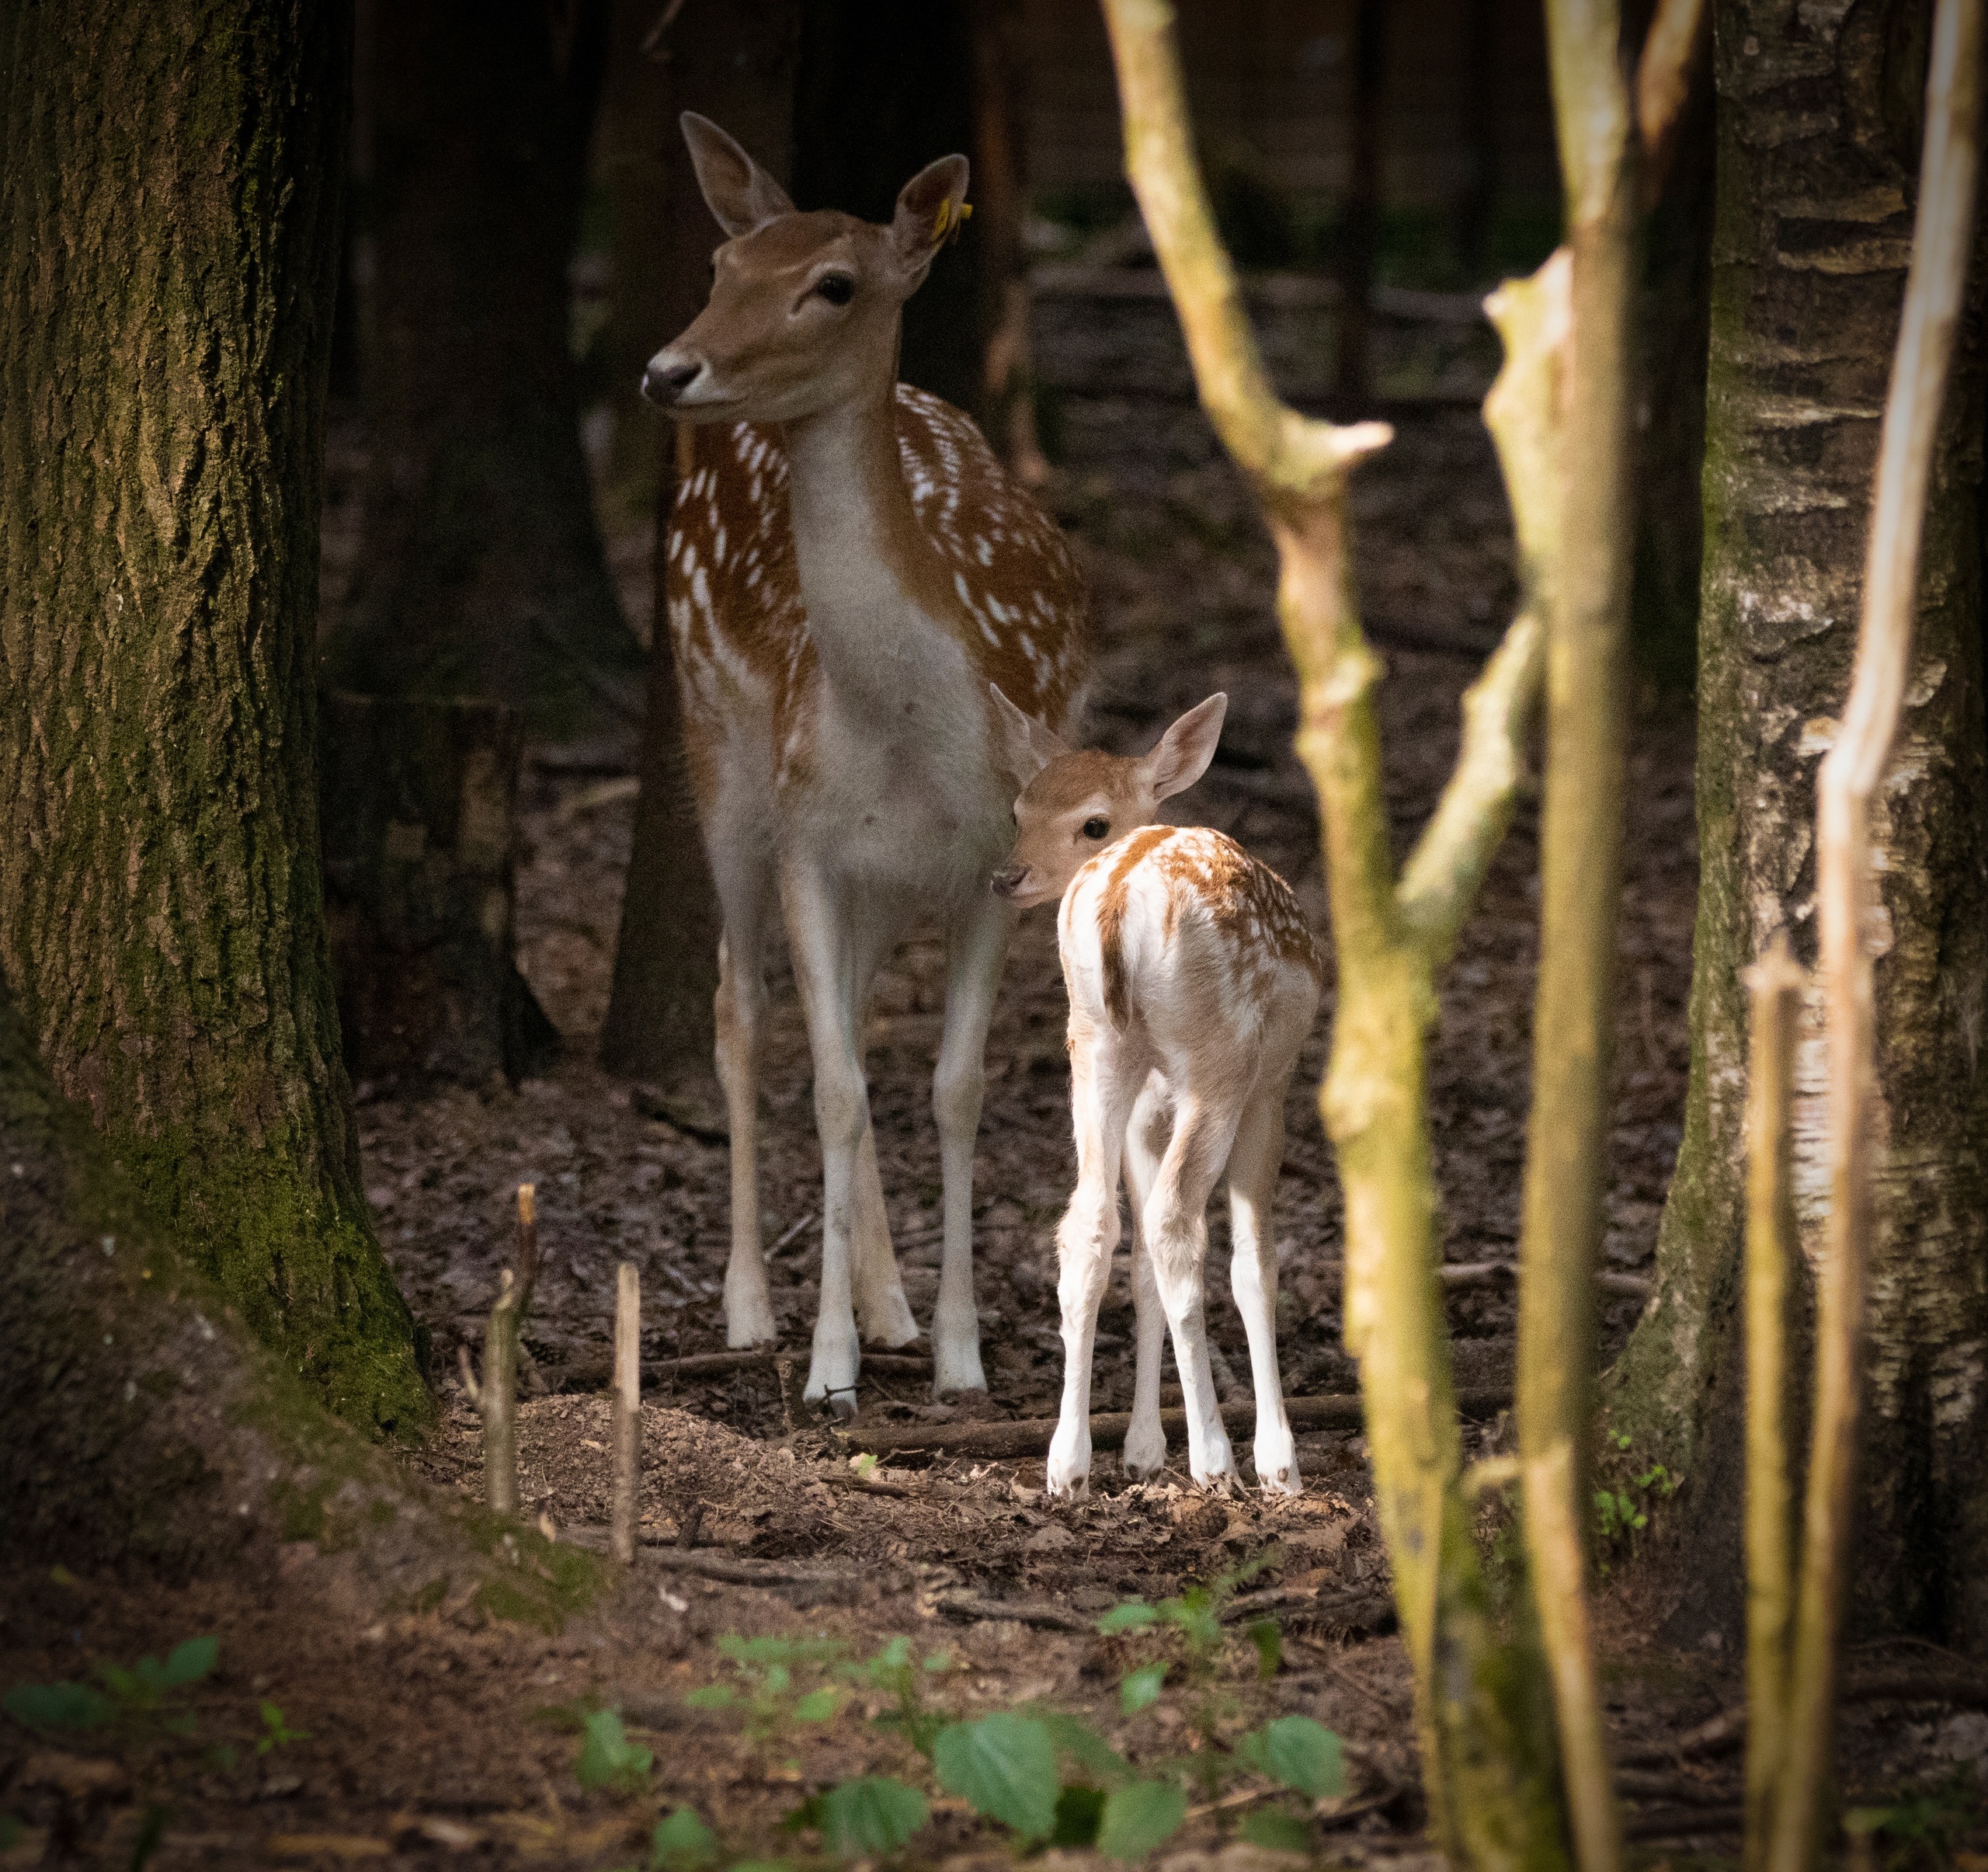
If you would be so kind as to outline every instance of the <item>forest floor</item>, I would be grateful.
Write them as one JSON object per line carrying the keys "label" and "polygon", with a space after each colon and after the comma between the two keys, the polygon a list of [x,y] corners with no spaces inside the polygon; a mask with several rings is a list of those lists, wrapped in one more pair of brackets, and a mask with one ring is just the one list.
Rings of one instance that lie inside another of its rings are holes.
{"label": "forest floor", "polygon": [[[606,1370],[617,1262],[641,1269],[646,1389],[641,1554],[624,1588],[554,1635],[489,1621],[467,1600],[363,1623],[308,1593],[314,1550],[288,1547],[277,1578],[162,1588],[50,1577],[14,1581],[0,1637],[6,1682],[66,1677],[203,1632],[221,1635],[219,1668],[182,1693],[199,1741],[138,1723],[113,1759],[0,1740],[1,1809],[32,1821],[0,1867],[75,1853],[105,1863],[189,1864],[639,1863],[659,1815],[692,1805],[735,1856],[808,1856],[817,1835],[780,1829],[806,1794],[866,1771],[930,1784],[878,1686],[844,1669],[908,1636],[930,1707],[964,1717],[1017,1707],[1077,1713],[1140,1766],[1186,1759],[1194,1810],[1163,1860],[1176,1872],[1248,1872],[1301,1862],[1241,1837],[1251,1814],[1285,1811],[1329,1863],[1426,1863],[1404,1658],[1395,1637],[1362,1439],[1353,1428],[1302,1434],[1302,1497],[1204,1496],[1178,1470],[1135,1486],[1100,1453],[1089,1502],[1046,1499],[1041,1460],[947,1454],[947,1435],[974,1421],[1053,1416],[1060,1376],[1052,1233],[1072,1179],[1062,994],[1049,911],[1024,919],[991,1034],[976,1190],[976,1272],[989,1397],[934,1403],[913,1355],[865,1364],[860,1421],[923,1443],[864,1474],[766,1362],[686,1373],[675,1362],[720,1352],[728,1209],[725,1147],[657,1119],[595,1064],[630,837],[629,743],[533,750],[525,781],[517,912],[521,966],[566,1041],[558,1066],[516,1087],[403,1095],[361,1087],[363,1164],[383,1241],[415,1315],[432,1333],[442,1419],[415,1465],[440,1486],[481,1494],[477,1426],[454,1380],[457,1345],[475,1341],[510,1244],[516,1185],[537,1185],[544,1263],[526,1336],[544,1389],[520,1411],[525,1518],[591,1543],[608,1514]],[[1232,697],[1221,755],[1179,815],[1227,830],[1288,877],[1321,929],[1326,915],[1311,789],[1291,751],[1295,693],[1273,616],[1274,558],[1242,490],[1193,404],[1166,308],[1052,304],[1038,312],[1060,467],[1046,497],[1076,542],[1096,601],[1095,739],[1130,751],[1218,687]],[[1397,852],[1430,811],[1455,750],[1460,698],[1515,597],[1508,518],[1491,451],[1473,412],[1437,406],[1414,413],[1356,485],[1359,589],[1388,675],[1379,702]],[[1695,865],[1688,720],[1639,707],[1632,753],[1601,1349],[1612,1355],[1634,1324],[1682,1119]],[[1528,792],[1444,983],[1429,1090],[1446,1260],[1509,1267],[1517,1240],[1537,907],[1536,802]],[[1642,1863],[1733,1857],[1739,1759],[1729,1747],[1678,1753],[1677,1738],[1737,1701],[1737,1659],[1662,1641],[1667,1584],[1618,1543],[1597,1610],[1610,1705]],[[940,949],[911,943],[884,974],[870,1030],[871,1094],[886,1198],[913,1310],[928,1317],[937,1277],[939,1169],[928,1094],[942,1007]],[[1295,1079],[1277,1220],[1285,1384],[1295,1397],[1352,1391],[1340,1317],[1340,1198],[1315,1107],[1329,1006]],[[783,968],[766,1069],[762,1187],[782,1342],[804,1362],[814,1313],[821,1199],[805,1035]],[[1851,1792],[1875,1795],[1988,1752],[1988,1719],[1889,1705],[1851,1717]],[[1278,1794],[1231,1748],[1251,1724],[1300,1713],[1344,1739],[1347,1790],[1311,1804]],[[1496,1272],[1452,1289],[1448,1309],[1461,1384],[1493,1393],[1510,1382],[1512,1284]],[[1097,1619],[1128,1598],[1156,1602],[1201,1584],[1225,1606],[1222,1641],[1098,1634]],[[948,1797],[909,1856],[956,1869],[1009,1863],[1012,1846]],[[654,1764],[620,1793],[576,1780],[584,1720],[608,1708]],[[1122,1255],[1099,1331],[1096,1408],[1130,1402],[1132,1312]],[[1209,1304],[1224,1397],[1248,1367],[1217,1213]],[[727,1637],[820,1641],[784,1656],[791,1684],[720,1651]],[[1489,374],[1468,346],[1416,367],[1421,389]],[[1126,1714],[1121,1678],[1163,1657],[1168,1686],[1149,1707]],[[757,1692],[756,1713],[687,1705],[687,1693],[721,1682]],[[1493,1591],[1513,1586],[1496,1499],[1483,1512]],[[620,542],[631,608],[645,611],[645,545]],[[1270,332],[1272,361],[1299,370],[1307,336],[1298,322]],[[1468,1427],[1472,1454],[1502,1447],[1503,1418]],[[796,1700],[827,1686],[836,1714],[802,1721]],[[1267,1619],[1282,1628],[1275,1655],[1247,1630]]]}

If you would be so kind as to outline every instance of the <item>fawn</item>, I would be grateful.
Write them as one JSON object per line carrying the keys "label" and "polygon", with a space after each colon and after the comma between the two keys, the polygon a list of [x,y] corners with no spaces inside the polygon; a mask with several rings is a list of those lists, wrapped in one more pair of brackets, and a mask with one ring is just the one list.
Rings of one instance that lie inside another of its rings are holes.
{"label": "fawn", "polygon": [[947,992],[933,1096],[942,1154],[944,1251],[932,1334],[937,1391],[985,1388],[971,1276],[971,1182],[986,1033],[1013,913],[985,887],[1011,835],[1010,794],[991,681],[1051,723],[1072,721],[1084,674],[1085,594],[1065,542],[958,409],[895,381],[902,308],[966,215],[967,160],[944,157],[908,182],[888,227],[833,212],[798,213],[777,183],[715,124],[686,113],[681,124],[703,195],[722,229],[707,307],[645,371],[644,395],[697,431],[694,465],[678,493],[666,548],[667,620],[679,680],[688,764],[723,915],[716,1062],[728,1107],[732,1237],[724,1298],[728,1344],[749,1347],[777,1336],[760,1243],[755,1126],[769,907],[777,892],[808,1025],[825,1185],[821,1297],[805,1396],[852,1416],[860,1356],[856,1334],[893,1347],[916,1336],[889,1239],[864,1071],[863,1025],[877,968],[921,920],[936,916],[947,941]]}
{"label": "fawn", "polygon": [[1228,699],[1218,693],[1182,716],[1142,758],[1074,750],[998,692],[1011,769],[1021,783],[1013,852],[992,889],[1020,908],[1061,896],[1058,940],[1068,995],[1078,1183],[1058,1230],[1060,1306],[1066,1362],[1060,1417],[1047,1463],[1049,1492],[1081,1496],[1089,1490],[1090,1374],[1097,1317],[1118,1238],[1121,1152],[1135,1221],[1136,1394],[1123,1460],[1135,1477],[1157,1474],[1166,1456],[1159,1395],[1162,1331],[1170,1327],[1187,1422],[1190,1470],[1197,1484],[1228,1488],[1235,1477],[1235,1459],[1214,1392],[1203,1314],[1207,1203],[1218,1178],[1227,1174],[1232,1237],[1232,1290],[1247,1331],[1257,1410],[1253,1458],[1261,1487],[1296,1494],[1301,1484],[1281,1390],[1274,1328],[1277,1267],[1270,1216],[1283,1153],[1285,1091],[1321,998],[1323,957],[1286,882],[1218,831],[1152,824],[1158,803],[1197,781],[1214,757]]}

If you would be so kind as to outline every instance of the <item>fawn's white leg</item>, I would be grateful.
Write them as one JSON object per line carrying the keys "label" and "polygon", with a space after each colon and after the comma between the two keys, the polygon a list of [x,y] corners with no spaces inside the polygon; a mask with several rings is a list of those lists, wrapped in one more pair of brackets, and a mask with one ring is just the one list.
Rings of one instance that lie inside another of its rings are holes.
{"label": "fawn's white leg", "polygon": [[1078,1155],[1077,1183],[1058,1231],[1060,1308],[1065,1366],[1059,1420],[1047,1462],[1048,1492],[1080,1497],[1088,1493],[1091,1449],[1089,1418],[1096,1321],[1119,1235],[1118,1189],[1126,1119],[1139,1076],[1127,1070],[1121,1043],[1116,1034],[1079,1031],[1073,1022],[1072,1037],[1072,1109]]}
{"label": "fawn's white leg", "polygon": [[725,924],[719,948],[719,983],[714,1000],[715,1064],[728,1108],[732,1244],[723,1292],[728,1345],[741,1348],[773,1342],[777,1334],[761,1243],[756,1172],[756,1095],[766,995],[760,947],[766,887],[761,880],[725,879],[733,887],[723,892]]}
{"label": "fawn's white leg", "polygon": [[944,1246],[932,1334],[935,1394],[987,1388],[980,1352],[972,1270],[972,1210],[975,1149],[984,1094],[984,1050],[1013,913],[1004,902],[983,891],[961,913],[948,933],[948,979],[943,1035],[934,1075],[933,1108],[941,1146]]}
{"label": "fawn's white leg", "polygon": [[869,1343],[891,1348],[908,1344],[917,1336],[917,1327],[902,1288],[897,1260],[891,1241],[877,1156],[874,1126],[867,1122],[859,1148],[855,1174],[853,1233],[853,1300],[862,1338]]}
{"label": "fawn's white leg", "polygon": [[1161,1355],[1167,1327],[1145,1236],[1143,1217],[1173,1124],[1164,1078],[1156,1071],[1149,1074],[1132,1111],[1126,1133],[1125,1178],[1134,1223],[1132,1272],[1136,1324],[1136,1355],[1134,1403],[1121,1460],[1126,1473],[1140,1479],[1157,1474],[1164,1467],[1166,1443],[1160,1416]]}
{"label": "fawn's white leg", "polygon": [[814,1101],[824,1173],[823,1240],[819,1303],[805,1400],[827,1401],[837,1417],[853,1417],[860,1359],[853,1302],[853,1254],[860,1188],[859,1164],[870,1116],[857,1029],[869,972],[832,887],[814,866],[795,861],[782,871],[783,903],[794,969],[806,1021],[814,1071]]}
{"label": "fawn's white leg", "polygon": [[1206,1207],[1232,1140],[1239,1112],[1229,1101],[1204,1103],[1191,1091],[1177,1087],[1175,1126],[1144,1214],[1144,1234],[1172,1336],[1187,1422],[1190,1474],[1199,1485],[1228,1488],[1235,1479],[1234,1456],[1216,1398],[1208,1356],[1204,1307],[1204,1269],[1207,1247]]}
{"label": "fawn's white leg", "polygon": [[1288,1074],[1272,1072],[1260,1079],[1239,1123],[1227,1168],[1232,1246],[1232,1292],[1248,1336],[1256,1409],[1253,1454],[1259,1484],[1267,1492],[1295,1494],[1302,1490],[1281,1388],[1276,1335],[1276,1303],[1278,1274],[1270,1213],[1284,1142],[1283,1105]]}

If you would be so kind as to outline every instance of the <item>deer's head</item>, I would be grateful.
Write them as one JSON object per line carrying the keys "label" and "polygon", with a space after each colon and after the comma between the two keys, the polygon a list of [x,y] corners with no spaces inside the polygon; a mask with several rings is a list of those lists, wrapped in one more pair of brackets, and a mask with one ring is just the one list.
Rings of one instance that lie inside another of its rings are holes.
{"label": "deer's head", "polygon": [[1115,756],[1097,750],[1072,750],[1041,723],[1026,715],[996,686],[992,688],[1003,760],[1022,790],[1014,807],[1017,834],[1008,863],[992,880],[992,889],[1024,908],[1060,897],[1079,870],[1108,844],[1156,820],[1159,802],[1186,789],[1200,778],[1213,758],[1227,707],[1225,692],[1210,697],[1176,720],[1149,752],[1139,757]]}
{"label": "deer's head", "polygon": [[963,218],[969,164],[957,154],[935,161],[905,185],[890,224],[881,227],[838,211],[798,212],[780,185],[716,124],[687,111],[680,123],[704,197],[728,238],[714,252],[709,303],[688,328],[648,362],[641,384],[645,398],[690,422],[794,421],[864,395],[887,393],[895,377],[901,311]]}

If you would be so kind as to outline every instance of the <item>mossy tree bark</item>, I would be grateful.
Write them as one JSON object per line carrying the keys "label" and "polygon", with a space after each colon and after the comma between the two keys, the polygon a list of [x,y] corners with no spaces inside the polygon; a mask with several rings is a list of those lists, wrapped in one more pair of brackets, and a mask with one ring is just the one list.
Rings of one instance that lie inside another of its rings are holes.
{"label": "mossy tree bark", "polygon": [[326,371],[344,165],[351,18],[339,0],[71,0],[9,9],[0,61],[0,969],[57,1084],[89,1108],[148,1213],[226,1293],[255,1331],[355,1420],[405,1426],[426,1414],[408,1317],[374,1240],[363,1195],[322,922],[314,758],[313,646]]}
{"label": "mossy tree bark", "polygon": [[[600,1056],[609,1070],[648,1082],[666,1112],[700,1127],[722,1127],[723,1107],[712,1070],[720,918],[685,761],[680,705],[666,617],[665,541],[677,485],[677,437],[673,426],[645,405],[636,412],[656,453],[655,607],[641,753],[641,788]],[[689,325],[707,298],[709,256],[723,237],[700,192],[678,127],[679,113],[693,110],[724,126],[783,183],[791,163],[799,11],[794,0],[739,0],[722,10],[688,10],[658,34],[651,56],[661,56],[661,78],[641,88],[660,118],[655,173],[645,182],[633,170],[613,186],[645,191],[655,261],[641,287],[641,354],[645,359]]]}
{"label": "mossy tree bark", "polygon": [[362,572],[331,648],[331,669],[340,685],[367,693],[483,696],[522,708],[540,730],[568,732],[596,715],[602,672],[631,687],[640,651],[620,614],[600,545],[580,437],[568,275],[586,183],[586,155],[606,43],[606,0],[551,9],[525,0],[398,5],[367,0],[370,189],[361,207],[370,263],[361,373],[370,450]]}
{"label": "mossy tree bark", "polygon": [[[1804,23],[1757,0],[1719,0],[1715,15],[1719,172],[1708,424],[1698,801],[1702,871],[1692,996],[1693,1063],[1684,1145],[1659,1240],[1658,1292],[1611,1382],[1614,1416],[1640,1460],[1660,1460],[1689,1477],[1676,1527],[1693,1591],[1678,1613],[1678,1631],[1739,1630],[1743,1373],[1737,1324],[1745,1207],[1746,969],[1784,927],[1804,963],[1814,962],[1816,771],[1847,693],[1862,583],[1873,468],[1908,259],[1931,4],[1926,0],[1879,0]],[[1982,267],[1978,259],[1933,474],[1905,722],[1872,816],[1883,946],[1875,972],[1878,1138],[1860,1507],[1851,1583],[1853,1623],[1988,1652],[1988,1582],[1978,1563],[1988,1532],[1988,1063],[1980,1052],[1980,1011],[1988,994],[1988,753],[1982,708]],[[1797,1049],[1792,1180],[1802,1261],[1816,1267],[1828,1199],[1819,1008],[1805,1009]]]}

